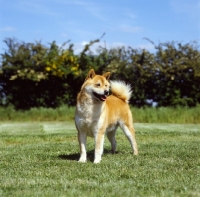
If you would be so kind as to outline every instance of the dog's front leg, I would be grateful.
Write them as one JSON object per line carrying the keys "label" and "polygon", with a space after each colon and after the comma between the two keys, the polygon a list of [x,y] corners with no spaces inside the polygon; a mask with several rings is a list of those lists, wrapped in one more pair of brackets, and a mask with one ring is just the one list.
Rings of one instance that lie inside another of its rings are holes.
{"label": "dog's front leg", "polygon": [[97,134],[95,137],[95,154],[94,163],[100,163],[103,152],[104,137],[104,135],[102,134]]}
{"label": "dog's front leg", "polygon": [[86,148],[87,134],[84,132],[78,132],[78,137],[80,149],[80,158],[78,162],[86,162],[87,159]]}

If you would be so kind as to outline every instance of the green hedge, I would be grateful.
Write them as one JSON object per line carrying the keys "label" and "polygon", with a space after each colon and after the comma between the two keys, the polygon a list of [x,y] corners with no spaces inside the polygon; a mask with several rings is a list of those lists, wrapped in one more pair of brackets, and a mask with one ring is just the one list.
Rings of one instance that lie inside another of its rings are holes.
{"label": "green hedge", "polygon": [[57,107],[63,104],[75,105],[77,94],[82,84],[89,69],[94,68],[97,74],[107,71],[111,71],[112,75],[111,79],[115,79],[122,80],[131,84],[133,91],[130,103],[134,106],[140,107],[145,106],[150,106],[156,103],[159,106],[187,106],[192,107],[200,104],[200,52],[198,43],[194,42],[185,44],[173,42],[154,45],[155,49],[155,54],[145,50],[135,49],[128,47],[123,47],[108,49],[99,47],[95,53],[90,51],[90,46],[99,40],[91,41],[83,50],[80,54],[74,54],[73,44],[66,42],[60,48],[55,41],[46,46],[39,42],[33,43],[27,43],[8,38],[4,40],[7,47],[1,56],[0,69],[0,106],[6,106],[11,105],[18,109],[28,109],[34,107]]}

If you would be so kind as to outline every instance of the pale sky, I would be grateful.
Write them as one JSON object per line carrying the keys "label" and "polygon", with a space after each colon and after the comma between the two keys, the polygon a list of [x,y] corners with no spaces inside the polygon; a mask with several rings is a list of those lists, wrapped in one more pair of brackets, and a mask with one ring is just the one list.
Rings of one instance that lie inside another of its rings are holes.
{"label": "pale sky", "polygon": [[112,0],[26,0],[0,0],[0,53],[5,50],[5,45],[2,41],[6,38],[16,38],[20,41],[29,42],[41,41],[45,45],[53,41],[60,45],[69,40],[75,45],[74,49],[78,52],[82,49],[84,44],[90,41],[101,37],[104,32],[106,33],[98,45],[103,45],[109,47],[126,46],[130,46],[134,48],[144,48],[148,50],[153,50],[153,45],[144,38],[148,38],[156,44],[160,42],[169,42],[173,41],[180,42],[184,44],[194,41],[200,42],[200,0]]}

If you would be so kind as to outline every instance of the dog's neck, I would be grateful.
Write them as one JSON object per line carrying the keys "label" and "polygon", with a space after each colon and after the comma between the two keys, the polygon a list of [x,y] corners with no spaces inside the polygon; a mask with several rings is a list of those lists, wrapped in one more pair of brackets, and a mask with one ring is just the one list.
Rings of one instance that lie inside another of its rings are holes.
{"label": "dog's neck", "polygon": [[90,117],[95,115],[96,116],[100,116],[100,115],[103,110],[105,106],[105,102],[102,102],[95,98],[90,95],[92,94],[90,94],[85,91],[81,91],[78,95],[77,104],[78,110],[79,108],[79,112],[81,112],[82,116],[87,117],[85,116],[90,116]]}

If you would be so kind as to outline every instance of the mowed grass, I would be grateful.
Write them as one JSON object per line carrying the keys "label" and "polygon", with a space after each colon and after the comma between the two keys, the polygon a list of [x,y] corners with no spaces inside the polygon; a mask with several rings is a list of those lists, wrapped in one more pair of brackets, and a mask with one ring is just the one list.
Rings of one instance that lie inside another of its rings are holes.
{"label": "mowed grass", "polygon": [[119,130],[116,137],[118,144],[118,152],[114,155],[110,154],[110,144],[106,138],[104,146],[105,150],[101,164],[93,164],[93,157],[94,144],[92,138],[88,138],[87,148],[88,152],[88,159],[87,163],[78,163],[79,153],[79,149],[76,130],[72,121],[68,122],[60,122],[4,123],[0,123],[0,196],[29,196],[33,197],[38,196],[64,196],[69,197],[73,196],[92,197],[106,197],[137,196],[178,197],[180,196],[185,197],[200,196],[200,125],[196,124],[180,125],[182,124],[135,124],[139,152],[138,156],[132,156],[130,145],[123,133]]}

